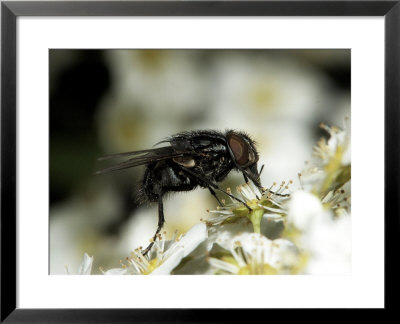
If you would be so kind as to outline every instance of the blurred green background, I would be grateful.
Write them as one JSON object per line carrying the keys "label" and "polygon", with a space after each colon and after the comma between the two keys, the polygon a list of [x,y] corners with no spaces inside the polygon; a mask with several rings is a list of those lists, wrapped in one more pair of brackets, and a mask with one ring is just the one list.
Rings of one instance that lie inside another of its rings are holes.
{"label": "blurred green background", "polygon": [[[138,206],[135,197],[145,167],[140,167],[94,177],[93,172],[108,165],[98,162],[97,158],[106,154],[150,148],[160,140],[177,132],[196,129],[235,129],[247,131],[258,143],[261,164],[266,164],[261,178],[264,186],[268,187],[275,181],[294,180],[293,188],[298,188],[297,175],[311,156],[313,144],[324,134],[319,127],[320,122],[341,127],[345,116],[350,114],[351,57],[350,50],[49,50],[50,76],[50,274],[63,274],[76,272],[84,252],[94,256],[94,273],[99,273],[98,267],[115,267],[135,248],[146,245],[156,229],[157,219],[157,206]],[[213,209],[217,205],[207,190],[198,189],[192,192],[172,196],[165,202],[166,230],[169,236],[176,230],[181,233],[208,216],[206,209]],[[221,186],[234,188],[244,180],[240,175],[232,173]]]}

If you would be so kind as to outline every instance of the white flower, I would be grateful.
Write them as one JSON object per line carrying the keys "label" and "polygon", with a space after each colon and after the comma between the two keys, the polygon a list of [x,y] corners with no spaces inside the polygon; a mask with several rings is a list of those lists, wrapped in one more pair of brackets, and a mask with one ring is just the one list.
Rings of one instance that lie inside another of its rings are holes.
{"label": "white flower", "polygon": [[[214,243],[218,243],[222,246],[234,236],[239,233],[246,232],[255,232],[260,233],[262,228],[267,230],[265,225],[270,220],[275,221],[282,220],[286,212],[284,202],[289,198],[288,191],[289,187],[283,182],[279,188],[273,191],[275,184],[268,189],[263,194],[255,187],[253,183],[248,183],[238,186],[237,190],[244,201],[252,210],[250,211],[242,204],[232,199],[230,204],[212,211],[213,217],[209,218],[206,222],[208,226],[209,237],[208,242],[208,250],[212,249]],[[260,226],[262,221],[265,226]]]}
{"label": "white flower", "polygon": [[289,241],[284,239],[270,240],[259,234],[255,233],[244,233],[234,237],[229,243],[227,247],[232,256],[225,256],[220,259],[209,257],[209,262],[214,268],[217,273],[238,274],[284,274],[289,273],[296,266],[298,257],[297,248]]}
{"label": "white flower", "polygon": [[350,121],[347,117],[345,121],[345,127],[343,131],[335,127],[331,127],[321,124],[321,127],[329,133],[331,138],[327,141],[323,137],[314,148],[313,158],[308,168],[299,173],[299,177],[302,188],[316,194],[326,203],[330,203],[332,208],[340,207],[340,202],[346,203],[350,198],[351,162],[351,146]]}
{"label": "white flower", "polygon": [[306,272],[309,274],[338,275],[351,275],[351,269],[352,244],[351,239],[351,216],[342,214],[338,219],[333,219],[327,220],[309,233],[308,244],[311,248],[311,253]]}
{"label": "white flower", "polygon": [[[284,180],[281,185],[275,190],[276,182],[268,189],[264,188],[264,193],[261,193],[259,189],[251,182],[239,185],[237,188],[237,192],[242,196],[242,200],[253,210],[258,208],[266,211],[272,218],[276,218],[278,213],[285,214],[285,208],[283,202],[287,200],[290,196],[289,185],[286,185]],[[211,210],[210,213],[214,215],[208,219],[206,223],[210,226],[222,224],[226,222],[231,222],[235,218],[244,216],[248,218],[248,209],[241,203],[229,197],[230,201],[231,202],[222,207],[219,207],[215,210]],[[227,192],[230,192],[229,187]]]}
{"label": "white flower", "polygon": [[340,164],[345,166],[351,163],[351,143],[350,122],[347,118],[344,131],[336,127],[330,127],[322,123],[320,126],[329,133],[330,137],[327,143],[323,137],[319,142],[317,146],[314,147],[314,156],[317,158],[313,161],[318,165],[326,165],[330,163],[334,159],[339,159]]}
{"label": "white flower", "polygon": [[342,213],[351,213],[351,181],[347,181],[343,186],[335,190],[330,191],[322,200],[323,205],[331,208],[335,213],[338,217]]}
{"label": "white flower", "polygon": [[233,222],[228,222],[223,224],[219,224],[215,226],[210,226],[208,233],[207,249],[210,251],[213,247],[215,243],[225,248],[228,246],[233,237],[239,233],[253,233],[253,226],[248,218],[243,217],[237,219]]}
{"label": "white flower", "polygon": [[[86,253],[85,253],[81,264],[80,265],[78,271],[78,275],[90,275],[91,273],[93,261],[93,257],[91,257]],[[67,270],[68,272],[68,269]]]}
{"label": "white flower", "polygon": [[182,259],[186,257],[194,251],[207,237],[207,231],[205,223],[196,225],[183,236],[174,241],[156,241],[152,249],[147,256],[143,256],[140,249],[133,251],[127,260],[127,265],[123,264],[121,269],[112,269],[104,272],[105,275],[116,274],[150,274],[154,275],[169,274],[178,266]]}
{"label": "white flower", "polygon": [[330,217],[329,212],[324,210],[320,200],[315,196],[307,192],[303,191],[297,191],[292,195],[292,199],[288,202],[289,208],[288,217],[290,222],[294,224],[296,228],[302,231],[307,231],[310,227],[315,226],[317,220],[325,219]]}
{"label": "white flower", "polygon": [[289,204],[288,216],[287,216],[289,227],[294,232],[299,231],[295,236],[295,240],[302,253],[309,258],[304,272],[307,274],[318,274],[322,275],[335,274],[350,274],[351,270],[351,218],[347,213],[343,212],[340,217],[335,217],[330,209],[325,209],[317,197],[310,193],[302,191],[295,192]]}
{"label": "white flower", "polygon": [[105,271],[103,271],[103,274],[106,275],[123,275],[127,274],[128,271],[127,268],[115,268]]}

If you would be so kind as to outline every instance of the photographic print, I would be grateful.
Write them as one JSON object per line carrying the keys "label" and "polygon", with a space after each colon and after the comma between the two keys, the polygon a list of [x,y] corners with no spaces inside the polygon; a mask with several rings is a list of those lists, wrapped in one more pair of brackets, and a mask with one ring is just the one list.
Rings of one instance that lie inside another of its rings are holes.
{"label": "photographic print", "polygon": [[99,50],[51,49],[49,53],[50,153],[49,274],[54,275],[319,275],[351,275],[351,106],[351,49],[189,49],[115,49]]}

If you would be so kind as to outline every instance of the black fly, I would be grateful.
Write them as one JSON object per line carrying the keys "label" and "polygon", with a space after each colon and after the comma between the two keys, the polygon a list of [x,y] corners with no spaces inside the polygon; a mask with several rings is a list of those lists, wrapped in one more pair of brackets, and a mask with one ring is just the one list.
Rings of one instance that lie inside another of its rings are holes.
{"label": "black fly", "polygon": [[259,158],[254,141],[244,133],[230,130],[223,133],[211,130],[203,130],[178,133],[158,143],[169,143],[168,146],[138,151],[129,152],[105,156],[98,160],[121,157],[132,157],[123,162],[96,172],[98,174],[134,167],[147,164],[140,192],[141,202],[158,202],[158,226],[152,241],[142,254],[145,255],[149,252],[164,224],[163,197],[166,193],[172,192],[193,190],[198,186],[208,189],[221,206],[222,204],[214,191],[219,191],[242,203],[250,210],[247,204],[219,187],[217,183],[222,181],[233,169],[242,173],[246,182],[250,179],[258,188],[262,190],[257,167],[257,162]]}

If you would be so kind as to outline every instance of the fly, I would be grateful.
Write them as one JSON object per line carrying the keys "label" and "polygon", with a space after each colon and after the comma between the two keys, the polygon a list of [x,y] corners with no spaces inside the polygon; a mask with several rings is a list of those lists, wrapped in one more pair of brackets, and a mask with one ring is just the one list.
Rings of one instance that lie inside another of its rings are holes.
{"label": "fly", "polygon": [[219,187],[218,183],[225,179],[228,174],[233,170],[241,172],[246,182],[250,180],[263,192],[260,180],[260,172],[258,172],[257,164],[259,157],[254,141],[246,133],[229,130],[224,133],[212,130],[201,130],[177,133],[156,144],[169,144],[162,147],[109,155],[98,159],[102,160],[123,157],[130,158],[125,161],[96,172],[96,175],[143,165],[147,165],[139,192],[139,199],[140,203],[153,202],[158,202],[158,226],[152,241],[143,252],[143,256],[147,254],[151,249],[164,224],[163,198],[166,193],[173,192],[190,191],[199,186],[208,189],[222,207],[221,202],[217,196],[216,191],[222,192],[252,210],[245,202]]}

